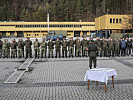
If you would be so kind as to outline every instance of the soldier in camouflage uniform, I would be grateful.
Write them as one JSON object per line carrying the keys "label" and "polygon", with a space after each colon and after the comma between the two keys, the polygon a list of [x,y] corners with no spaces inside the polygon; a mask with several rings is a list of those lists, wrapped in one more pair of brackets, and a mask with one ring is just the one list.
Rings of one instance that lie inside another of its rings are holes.
{"label": "soldier in camouflage uniform", "polygon": [[6,38],[3,43],[2,51],[3,55],[3,58],[7,57],[7,59],[9,54],[8,49],[8,44]]}
{"label": "soldier in camouflage uniform", "polygon": [[37,58],[39,58],[40,54],[40,47],[39,49],[40,45],[40,44],[37,38],[36,38],[34,42],[34,46],[35,58],[39,57]]}
{"label": "soldier in camouflage uniform", "polygon": [[98,48],[97,52],[97,56],[100,56],[101,58],[102,54],[102,44],[100,38],[96,37],[98,38],[95,40],[95,42],[97,46],[97,50]]}
{"label": "soldier in camouflage uniform", "polygon": [[55,46],[56,54],[55,58],[57,58],[58,54],[61,59],[61,57],[60,53],[61,43],[57,37],[57,40],[55,42]]}
{"label": "soldier in camouflage uniform", "polygon": [[21,39],[22,47],[22,54],[24,59],[25,55],[24,53],[25,51],[24,52],[25,41],[24,43],[23,39]]}
{"label": "soldier in camouflage uniform", "polygon": [[2,51],[3,41],[0,40],[0,59],[2,56]]}
{"label": "soldier in camouflage uniform", "polygon": [[86,38],[85,38],[81,41],[82,47],[82,52],[83,50],[82,54],[84,58],[85,55],[87,58],[88,54],[88,51],[86,49],[88,46],[88,42]]}
{"label": "soldier in camouflage uniform", "polygon": [[108,41],[107,40],[103,38],[102,42],[102,46],[103,56],[106,57],[107,57],[108,44]]}
{"label": "soldier in camouflage uniform", "polygon": [[48,41],[48,45],[49,53],[48,51],[49,55],[48,53],[49,56],[48,56],[50,59],[51,55],[53,59],[53,55],[54,43],[53,44],[52,39],[50,39],[49,43]]}
{"label": "soldier in camouflage uniform", "polygon": [[14,38],[15,50],[15,55],[17,58],[17,43],[15,39]]}
{"label": "soldier in camouflage uniform", "polygon": [[76,52],[77,51],[76,48],[77,50],[78,39],[79,41],[78,37],[77,37],[74,42],[75,45],[75,57],[77,53]]}
{"label": "soldier in camouflage uniform", "polygon": [[22,49],[23,45],[21,40],[20,38],[17,44],[18,50],[18,57],[21,58],[22,58],[23,53]]}
{"label": "soldier in camouflage uniform", "polygon": [[62,56],[64,59],[64,54],[67,59],[67,49],[68,43],[65,38],[64,40],[63,38],[62,47]]}
{"label": "soldier in camouflage uniform", "polygon": [[8,57],[10,57],[10,48],[11,46],[10,41],[9,43],[7,38],[6,43],[7,41],[7,45],[8,51],[7,49]]}
{"label": "soldier in camouflage uniform", "polygon": [[109,38],[108,45],[109,49],[108,47],[108,55],[110,58],[111,54],[113,58],[114,56],[114,43],[113,39]]}
{"label": "soldier in camouflage uniform", "polygon": [[25,46],[26,54],[26,58],[30,57],[31,59],[32,57],[31,53],[32,54],[31,52],[32,50],[31,51],[32,42],[28,37],[27,40],[25,42]]}
{"label": "soldier in camouflage uniform", "polygon": [[14,40],[13,39],[11,45],[10,43],[11,47],[11,58],[15,58],[16,52],[16,44]]}
{"label": "soldier in camouflage uniform", "polygon": [[68,49],[69,47],[69,58],[70,56],[75,57],[73,56],[74,48],[74,41],[72,37],[68,42],[68,47],[69,45]]}
{"label": "soldier in camouflage uniform", "polygon": [[119,58],[120,54],[120,43],[119,39],[116,39],[115,37],[115,43],[114,41],[115,49],[115,57],[118,56]]}
{"label": "soldier in camouflage uniform", "polygon": [[81,44],[80,40],[77,40],[76,49],[76,57],[81,57],[81,48],[82,44]]}
{"label": "soldier in camouflage uniform", "polygon": [[44,54],[46,59],[47,47],[47,42],[46,44],[45,39],[42,39],[42,42],[40,43],[41,49],[41,57],[42,59]]}

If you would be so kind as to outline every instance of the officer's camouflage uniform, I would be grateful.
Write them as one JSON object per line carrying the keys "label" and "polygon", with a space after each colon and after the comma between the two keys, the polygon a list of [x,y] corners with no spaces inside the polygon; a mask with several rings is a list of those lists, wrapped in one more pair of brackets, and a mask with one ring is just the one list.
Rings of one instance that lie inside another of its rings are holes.
{"label": "officer's camouflage uniform", "polygon": [[114,56],[114,41],[113,40],[109,40],[108,43],[109,48],[108,49],[108,55],[110,58],[111,55]]}
{"label": "officer's camouflage uniform", "polygon": [[78,37],[77,40],[76,38],[74,42],[75,46],[75,57],[77,53],[76,54],[77,50],[78,39],[79,41]]}
{"label": "officer's camouflage uniform", "polygon": [[20,59],[23,55],[23,50],[22,49],[23,45],[21,41],[18,41],[17,45],[18,47],[18,56]]}
{"label": "officer's camouflage uniform", "polygon": [[31,40],[26,40],[25,43],[26,57],[27,59],[29,55],[30,58],[32,58],[32,53],[30,52],[32,52],[31,48],[32,42]]}
{"label": "officer's camouflage uniform", "polygon": [[41,48],[41,57],[42,59],[44,54],[46,59],[47,47],[47,43],[44,41],[43,40],[40,44]]}
{"label": "officer's camouflage uniform", "polygon": [[49,55],[48,53],[50,59],[51,55],[53,58],[53,54],[54,44],[51,40],[51,43],[49,40],[48,45],[49,53],[48,51]]}
{"label": "officer's camouflage uniform", "polygon": [[104,57],[107,57],[108,43],[108,41],[104,40],[102,42],[102,47],[103,45],[102,49]]}
{"label": "officer's camouflage uniform", "polygon": [[9,43],[5,42],[3,44],[2,50],[4,59],[6,56],[8,58],[9,53],[8,52],[8,44]]}
{"label": "officer's camouflage uniform", "polygon": [[64,57],[64,54],[66,58],[67,56],[67,50],[68,42],[67,41],[63,41],[62,44],[62,57]]}
{"label": "officer's camouflage uniform", "polygon": [[14,39],[15,49],[15,55],[17,58],[17,43]]}
{"label": "officer's camouflage uniform", "polygon": [[81,44],[80,40],[77,41],[76,50],[76,57],[81,57],[81,48],[82,44]]}
{"label": "officer's camouflage uniform", "polygon": [[69,47],[69,58],[70,56],[75,57],[73,56],[74,48],[74,40],[70,40],[68,41]]}
{"label": "officer's camouflage uniform", "polygon": [[84,39],[84,40],[81,41],[82,47],[83,53],[82,51],[83,55],[82,53],[83,57],[86,56],[87,58],[88,54],[88,51],[86,49],[88,46],[88,41]]}
{"label": "officer's camouflage uniform", "polygon": [[7,49],[8,57],[10,57],[10,50],[11,44],[10,41],[9,43],[7,39],[7,45],[8,51]]}
{"label": "officer's camouflage uniform", "polygon": [[95,42],[97,46],[97,50],[98,48],[97,53],[98,56],[102,56],[102,44],[100,39],[97,39]]}
{"label": "officer's camouflage uniform", "polygon": [[119,56],[120,54],[120,41],[118,39],[114,41],[116,42],[114,43],[115,47],[115,56]]}
{"label": "officer's camouflage uniform", "polygon": [[0,39],[0,59],[2,56],[2,49],[3,43]]}
{"label": "officer's camouflage uniform", "polygon": [[61,43],[58,39],[58,42],[56,39],[55,44],[56,55],[56,59],[59,54],[59,57],[61,57],[60,52],[61,45],[60,47]]}
{"label": "officer's camouflage uniform", "polygon": [[37,40],[35,41],[34,42],[34,46],[35,58],[38,57],[39,59],[40,53],[40,48],[39,50],[40,44],[38,40]]}
{"label": "officer's camouflage uniform", "polygon": [[25,43],[21,38],[22,48],[22,52],[23,58],[25,56],[24,45],[25,47]]}
{"label": "officer's camouflage uniform", "polygon": [[16,52],[16,43],[14,42],[12,43],[11,44],[11,58],[15,58]]}

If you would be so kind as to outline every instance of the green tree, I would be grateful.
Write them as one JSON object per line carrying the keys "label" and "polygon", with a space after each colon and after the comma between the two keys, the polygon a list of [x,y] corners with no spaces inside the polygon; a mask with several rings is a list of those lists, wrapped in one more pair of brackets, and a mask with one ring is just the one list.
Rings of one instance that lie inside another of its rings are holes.
{"label": "green tree", "polygon": [[28,21],[26,22],[31,21],[31,16],[28,10],[27,9],[24,17],[24,21]]}

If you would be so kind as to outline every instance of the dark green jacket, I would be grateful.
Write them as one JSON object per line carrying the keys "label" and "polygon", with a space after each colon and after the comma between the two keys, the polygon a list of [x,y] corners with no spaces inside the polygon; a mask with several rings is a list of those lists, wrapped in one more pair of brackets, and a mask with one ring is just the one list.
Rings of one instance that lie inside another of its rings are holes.
{"label": "dark green jacket", "polygon": [[90,44],[88,48],[89,50],[89,57],[96,57],[97,55],[97,45],[93,43],[91,44]]}
{"label": "dark green jacket", "polygon": [[55,48],[59,49],[60,47],[61,49],[61,42],[59,41],[55,41]]}
{"label": "dark green jacket", "polygon": [[67,40],[65,43],[64,41],[62,43],[61,42],[62,48],[67,48],[68,44]]}
{"label": "dark green jacket", "polygon": [[48,48],[50,49],[54,49],[54,43],[52,42],[48,42]]}

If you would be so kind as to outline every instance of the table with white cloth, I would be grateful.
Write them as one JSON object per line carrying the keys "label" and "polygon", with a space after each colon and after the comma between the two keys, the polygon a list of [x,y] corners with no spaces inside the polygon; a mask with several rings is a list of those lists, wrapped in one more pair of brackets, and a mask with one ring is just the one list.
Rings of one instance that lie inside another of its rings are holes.
{"label": "table with white cloth", "polygon": [[96,85],[98,85],[98,80],[100,82],[104,82],[105,84],[105,94],[106,92],[106,88],[107,82],[109,77],[112,77],[113,89],[114,87],[114,79],[117,75],[117,74],[115,69],[107,68],[96,68],[88,70],[87,69],[84,79],[84,81],[88,81],[88,90],[89,88],[89,81],[96,81]]}

